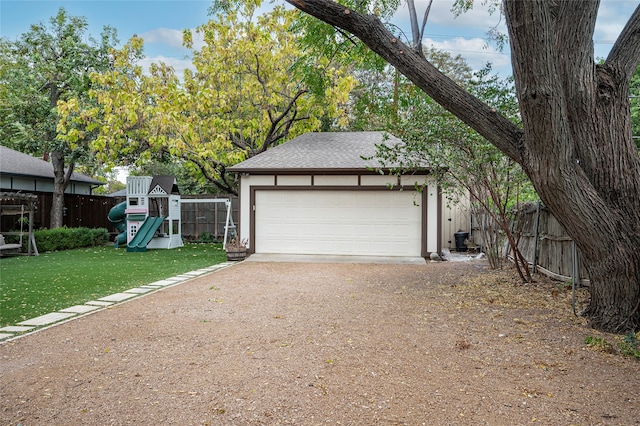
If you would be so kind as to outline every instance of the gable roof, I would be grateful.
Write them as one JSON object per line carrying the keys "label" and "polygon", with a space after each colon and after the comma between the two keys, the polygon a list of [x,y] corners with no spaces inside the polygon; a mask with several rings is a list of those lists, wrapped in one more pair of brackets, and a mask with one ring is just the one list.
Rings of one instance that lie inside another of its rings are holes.
{"label": "gable roof", "polygon": [[[230,172],[241,173],[296,172],[328,172],[362,171],[372,168],[380,168],[381,164],[378,159],[367,160],[363,158],[373,157],[376,153],[376,145],[382,144],[392,146],[402,143],[400,139],[386,132],[370,131],[368,132],[310,132],[297,137],[285,143],[272,148],[229,168]],[[394,165],[385,164],[386,168],[394,167]]]}
{"label": "gable roof", "polygon": [[[0,174],[33,177],[48,179],[54,179],[53,165],[51,163],[24,153],[14,150],[4,146],[0,145]],[[71,177],[71,181],[80,182],[96,185],[103,185],[104,183],[91,177],[78,173],[73,172]]]}
{"label": "gable roof", "polygon": [[179,191],[176,178],[171,175],[158,175],[153,177],[151,183],[149,187],[148,195],[160,195],[179,194]]}

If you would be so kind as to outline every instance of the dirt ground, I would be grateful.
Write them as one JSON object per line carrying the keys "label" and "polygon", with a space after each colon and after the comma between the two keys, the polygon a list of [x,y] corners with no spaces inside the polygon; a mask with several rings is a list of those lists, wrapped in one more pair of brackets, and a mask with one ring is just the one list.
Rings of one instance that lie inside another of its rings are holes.
{"label": "dirt ground", "polygon": [[640,425],[640,362],[615,354],[597,351],[583,343],[586,336],[603,337],[614,343],[616,337],[595,332],[571,312],[571,293],[560,284],[544,280],[535,285],[518,285],[510,271],[492,272],[480,261],[414,265],[243,263],[0,345],[0,425],[334,425]]}

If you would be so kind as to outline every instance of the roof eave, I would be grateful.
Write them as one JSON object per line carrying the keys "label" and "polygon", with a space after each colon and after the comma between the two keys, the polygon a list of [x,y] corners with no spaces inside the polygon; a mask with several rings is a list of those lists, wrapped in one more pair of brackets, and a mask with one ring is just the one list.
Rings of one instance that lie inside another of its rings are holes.
{"label": "roof eave", "polygon": [[[373,175],[395,173],[399,170],[395,168],[308,168],[232,168],[227,169],[229,172],[237,174],[266,175],[319,175]],[[417,168],[404,170],[402,174],[427,175],[431,173],[429,168]]]}

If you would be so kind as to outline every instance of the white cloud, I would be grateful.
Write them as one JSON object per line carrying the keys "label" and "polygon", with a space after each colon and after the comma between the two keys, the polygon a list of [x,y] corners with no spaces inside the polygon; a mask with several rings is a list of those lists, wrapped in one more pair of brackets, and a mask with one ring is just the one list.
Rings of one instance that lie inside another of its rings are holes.
{"label": "white cloud", "polygon": [[600,6],[596,23],[594,38],[596,54],[598,56],[606,56],[616,40],[633,12],[638,5],[637,1],[617,0],[603,0]]}
{"label": "white cloud", "polygon": [[[496,71],[502,68],[506,74],[510,74],[509,46],[506,46],[503,53],[496,50],[487,33],[489,29],[494,28],[501,34],[507,34],[506,23],[499,10],[490,13],[487,5],[482,5],[480,1],[475,2],[473,9],[457,17],[450,11],[455,0],[434,0],[431,9],[425,32],[425,45],[434,47],[463,56],[474,69],[487,62],[492,62]],[[596,57],[605,57],[638,4],[638,0],[602,0],[598,13],[594,37],[595,51]],[[401,5],[393,20],[410,36],[410,30],[407,8]],[[429,0],[416,0],[416,6],[420,20]]]}
{"label": "white cloud", "polygon": [[474,28],[485,33],[490,28],[498,26],[498,29],[506,31],[504,20],[501,16],[499,9],[492,12],[489,11],[489,7],[477,1],[472,9],[456,17],[451,10],[454,2],[451,0],[435,0],[431,9],[427,26],[431,23],[444,26],[461,28],[466,29]]}
{"label": "white cloud", "polygon": [[145,74],[149,75],[149,69],[152,63],[157,63],[162,62],[173,68],[175,71],[177,76],[182,79],[185,69],[190,69],[194,71],[196,70],[192,63],[191,59],[187,58],[183,59],[159,55],[159,56],[150,57],[146,57],[139,61],[139,65],[143,68]]}
{"label": "white cloud", "polygon": [[[477,2],[471,10],[456,17],[451,10],[454,0],[434,0],[430,12],[425,31],[423,45],[445,51],[454,55],[461,55],[473,69],[477,70],[485,66],[487,62],[492,63],[494,71],[507,75],[511,75],[509,52],[507,45],[502,53],[496,49],[496,45],[487,34],[489,30],[494,29],[499,33],[506,34],[507,30],[504,20],[498,9],[490,13],[488,7]],[[410,37],[410,28],[407,7],[400,7],[393,21],[402,28],[406,35]],[[425,0],[416,0],[416,8],[420,21],[429,1]]]}
{"label": "white cloud", "polygon": [[[141,35],[147,48],[144,49],[150,51],[150,55],[145,56],[139,63],[143,68],[145,74],[149,73],[150,64],[155,63],[162,62],[174,68],[177,76],[182,79],[185,69],[190,69],[195,71],[191,58],[187,57],[190,51],[183,46],[183,31],[166,28],[159,28],[144,33]],[[205,45],[203,36],[192,29],[193,39],[193,46],[195,50],[201,49]]]}
{"label": "white cloud", "polygon": [[[183,31],[174,29],[164,28],[158,28],[144,33],[141,36],[146,44],[158,44],[175,49],[183,49]],[[204,37],[194,29],[192,30],[193,40],[193,47],[197,50],[204,46]]]}
{"label": "white cloud", "polygon": [[445,51],[454,55],[461,55],[474,70],[478,70],[485,66],[487,62],[491,62],[495,71],[510,67],[510,59],[508,54],[497,51],[494,47],[487,45],[486,39],[478,38],[465,39],[463,36],[444,40],[434,40],[427,37],[423,42],[424,47],[433,47],[439,50]]}
{"label": "white cloud", "polygon": [[[429,15],[426,27],[426,32],[430,34],[432,26],[438,26],[457,29],[461,30],[461,36],[470,31],[482,34],[486,33],[489,29],[497,26],[498,30],[506,32],[506,26],[498,9],[490,14],[488,5],[483,5],[477,2],[472,9],[456,17],[451,10],[454,0],[434,0]],[[401,6],[398,11],[393,17],[401,22],[408,22],[408,8]],[[416,0],[416,8],[419,20],[421,21],[428,2],[427,0]]]}
{"label": "white cloud", "polygon": [[146,44],[162,44],[174,48],[181,48],[183,43],[183,35],[182,31],[173,29],[165,28],[158,28],[153,30],[146,32],[140,35],[143,39]]}

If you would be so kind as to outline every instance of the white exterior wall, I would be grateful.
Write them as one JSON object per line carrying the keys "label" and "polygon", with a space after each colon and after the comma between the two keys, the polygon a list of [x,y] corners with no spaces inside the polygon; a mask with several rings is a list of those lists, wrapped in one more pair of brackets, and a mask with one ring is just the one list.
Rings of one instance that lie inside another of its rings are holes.
{"label": "white exterior wall", "polygon": [[303,176],[283,175],[277,176],[277,186],[310,186],[312,181],[311,176],[307,175]]}
{"label": "white exterior wall", "polygon": [[325,175],[315,175],[314,178],[314,186],[358,186],[358,176],[352,175],[345,176]]}
{"label": "white exterior wall", "polygon": [[250,200],[251,186],[273,186],[275,182],[275,176],[271,175],[267,175],[263,176],[259,175],[254,176],[248,175],[242,175],[240,181],[239,204],[239,227],[240,239],[250,241],[249,237],[250,227]]}
{"label": "white exterior wall", "polygon": [[362,175],[360,178],[361,186],[379,186],[396,185],[398,184],[398,180],[397,176],[389,175]]}
{"label": "white exterior wall", "polygon": [[[315,187],[330,187],[334,186],[357,187],[359,182],[361,187],[385,187],[390,184],[396,185],[398,181],[397,176],[379,175],[322,175],[308,176],[242,175],[240,182],[239,204],[240,208],[239,229],[240,237],[250,242],[251,220],[251,188],[260,186],[271,187],[281,187],[294,186],[299,188],[304,186]],[[438,220],[440,212],[438,202],[439,198],[438,187],[434,180],[429,178],[427,187],[425,188],[427,205],[426,211],[427,217],[427,231],[426,251],[433,252],[438,252],[438,237],[439,225]],[[401,181],[412,190],[415,183],[425,184],[425,176],[402,176]],[[421,205],[422,197],[417,193],[415,202]]]}

